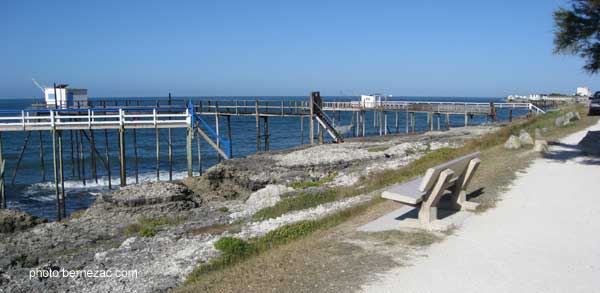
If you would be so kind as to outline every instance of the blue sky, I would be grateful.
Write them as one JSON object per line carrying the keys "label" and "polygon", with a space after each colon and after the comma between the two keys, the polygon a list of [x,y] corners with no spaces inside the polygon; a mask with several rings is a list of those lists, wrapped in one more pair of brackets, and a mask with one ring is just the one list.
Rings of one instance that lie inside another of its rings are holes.
{"label": "blue sky", "polygon": [[57,81],[89,89],[90,96],[158,96],[172,92],[175,96],[284,95],[305,95],[316,89],[327,95],[355,95],[374,91],[397,95],[426,96],[502,96],[514,93],[551,92],[573,93],[576,86],[585,85],[600,90],[599,78],[582,72],[583,61],[577,57],[552,54],[553,10],[569,2],[551,0],[457,1],[104,1],[2,1],[0,9],[0,97],[32,97],[41,94],[30,81],[33,77],[47,86]]}

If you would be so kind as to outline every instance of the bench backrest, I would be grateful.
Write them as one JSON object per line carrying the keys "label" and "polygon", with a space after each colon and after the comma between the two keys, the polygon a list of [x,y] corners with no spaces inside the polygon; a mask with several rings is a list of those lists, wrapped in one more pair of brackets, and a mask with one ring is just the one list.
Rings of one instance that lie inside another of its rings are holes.
{"label": "bench backrest", "polygon": [[423,177],[419,190],[424,192],[430,190],[435,184],[441,172],[448,169],[452,170],[454,173],[453,179],[461,177],[466,170],[470,162],[474,159],[480,157],[480,152],[475,152],[442,164],[428,169]]}

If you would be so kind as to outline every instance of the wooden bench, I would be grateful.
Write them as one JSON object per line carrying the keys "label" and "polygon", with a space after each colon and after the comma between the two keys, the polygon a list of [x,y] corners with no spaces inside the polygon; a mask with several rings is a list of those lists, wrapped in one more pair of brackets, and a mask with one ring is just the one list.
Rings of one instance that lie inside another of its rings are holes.
{"label": "wooden bench", "polygon": [[476,152],[428,169],[425,175],[414,179],[405,183],[395,185],[384,191],[381,196],[394,201],[414,206],[421,205],[418,215],[420,223],[429,224],[437,219],[437,210],[440,199],[446,194],[451,194],[452,208],[460,210],[474,210],[478,204],[466,201],[466,189],[477,169],[480,163],[480,153]]}

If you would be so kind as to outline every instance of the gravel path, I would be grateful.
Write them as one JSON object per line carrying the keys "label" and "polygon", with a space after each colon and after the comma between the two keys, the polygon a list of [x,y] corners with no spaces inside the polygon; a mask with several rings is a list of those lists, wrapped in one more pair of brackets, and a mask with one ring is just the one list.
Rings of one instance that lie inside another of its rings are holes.
{"label": "gravel path", "polygon": [[565,292],[596,292],[600,286],[600,235],[599,190],[600,158],[585,157],[575,146],[589,130],[600,131],[600,122],[586,130],[575,133],[561,140],[561,144],[551,147],[551,152],[544,158],[538,159],[519,176],[509,191],[502,195],[502,200],[497,207],[481,215],[470,217],[454,235],[424,251],[426,257],[414,259],[414,265],[398,267],[382,275],[380,279],[365,285],[362,290],[370,292]]}

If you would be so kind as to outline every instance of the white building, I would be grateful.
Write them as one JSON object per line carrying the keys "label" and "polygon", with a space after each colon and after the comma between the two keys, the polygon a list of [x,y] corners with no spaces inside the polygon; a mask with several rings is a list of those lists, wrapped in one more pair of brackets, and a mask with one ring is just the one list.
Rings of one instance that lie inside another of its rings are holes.
{"label": "white building", "polygon": [[385,101],[385,96],[378,94],[373,94],[371,95],[361,95],[361,106],[364,108],[374,108],[380,105],[381,105],[382,101]]}
{"label": "white building", "polygon": [[88,102],[87,89],[82,89],[68,88],[68,84],[60,84],[55,87],[44,87],[43,91],[44,91],[46,105],[49,107],[67,108],[72,107],[79,108],[88,106]]}
{"label": "white building", "polygon": [[591,89],[587,87],[578,87],[576,90],[576,95],[578,96],[591,97],[593,95]]}

